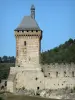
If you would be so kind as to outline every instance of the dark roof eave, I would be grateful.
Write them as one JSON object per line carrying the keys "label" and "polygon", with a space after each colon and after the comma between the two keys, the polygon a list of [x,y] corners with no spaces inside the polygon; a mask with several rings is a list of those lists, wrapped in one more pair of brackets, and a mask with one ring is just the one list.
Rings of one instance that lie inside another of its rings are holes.
{"label": "dark roof eave", "polygon": [[13,31],[33,31],[31,30],[35,31],[39,31],[44,32],[40,29],[16,29]]}

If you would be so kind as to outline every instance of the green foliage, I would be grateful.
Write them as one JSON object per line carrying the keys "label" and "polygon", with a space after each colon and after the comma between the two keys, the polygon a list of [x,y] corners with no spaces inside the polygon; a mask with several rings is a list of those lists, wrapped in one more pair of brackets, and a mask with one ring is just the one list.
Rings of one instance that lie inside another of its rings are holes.
{"label": "green foliage", "polygon": [[4,100],[1,96],[0,99],[0,100]]}
{"label": "green foliage", "polygon": [[16,65],[13,63],[0,63],[0,80],[5,79],[7,79],[9,74],[10,68],[10,67],[14,67]]}
{"label": "green foliage", "polygon": [[69,63],[74,62],[75,64],[75,39],[73,40],[74,39],[70,39],[63,44],[59,45],[59,47],[55,47],[55,48],[41,53],[41,58],[40,56],[41,59],[41,63],[44,64],[57,63]]}
{"label": "green foliage", "polygon": [[9,57],[11,56],[2,56],[4,57],[0,57],[0,80],[3,79],[7,79],[9,74],[10,68],[10,67],[15,66],[15,57],[13,56]]}
{"label": "green foliage", "polygon": [[15,57],[13,56],[9,57],[11,56],[2,56],[4,57],[0,57],[0,63],[15,63]]}

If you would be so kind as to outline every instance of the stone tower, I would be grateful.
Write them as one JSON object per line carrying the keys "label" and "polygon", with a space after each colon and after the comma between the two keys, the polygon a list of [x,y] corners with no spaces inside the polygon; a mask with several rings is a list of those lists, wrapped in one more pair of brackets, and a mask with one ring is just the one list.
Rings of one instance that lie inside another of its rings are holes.
{"label": "stone tower", "polygon": [[[39,62],[39,56],[41,47],[42,31],[39,27],[35,19],[35,8],[32,4],[31,8],[31,12],[30,16],[25,16],[22,21],[20,25],[15,29],[16,45],[16,66],[14,67],[10,67],[10,71],[9,76],[7,82],[7,91],[15,93],[20,93],[21,91],[23,92],[24,90],[29,91],[29,90],[33,91],[34,90],[36,94],[38,90],[49,89],[59,89],[67,87],[67,86],[72,88],[75,87],[75,76],[74,72],[75,68],[75,64],[68,65],[67,63],[66,65],[62,64],[58,65],[60,64],[40,65]],[[44,74],[43,71],[41,69],[42,68],[44,68]]]}
{"label": "stone tower", "polygon": [[38,65],[39,63],[39,56],[41,45],[40,47],[41,43],[42,35],[42,31],[39,27],[35,19],[35,8],[33,4],[31,7],[31,15],[29,16],[25,16],[22,21],[20,25],[15,29],[16,44],[16,66],[23,67],[30,67],[36,64]]}
{"label": "stone tower", "polygon": [[41,73],[41,68],[39,60],[40,51],[41,47],[42,31],[39,27],[35,19],[35,8],[32,4],[31,8],[31,12],[30,16],[25,16],[22,21],[20,25],[15,29],[16,47],[16,62],[15,67],[11,67],[10,69],[10,73],[8,78],[7,87],[7,91],[14,92],[16,92],[18,90],[23,88],[23,87],[28,90],[32,89],[36,91],[36,90],[41,89],[45,88],[44,87],[44,80],[43,82],[44,78],[42,71]]}

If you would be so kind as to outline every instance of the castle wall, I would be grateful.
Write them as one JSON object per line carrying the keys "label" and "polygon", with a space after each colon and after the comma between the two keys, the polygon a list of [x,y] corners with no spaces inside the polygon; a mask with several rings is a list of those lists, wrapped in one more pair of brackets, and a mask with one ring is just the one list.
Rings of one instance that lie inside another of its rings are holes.
{"label": "castle wall", "polygon": [[73,88],[75,85],[75,64],[71,63],[72,64],[56,64],[52,65],[54,64],[46,65],[42,66],[44,71],[45,81],[45,88],[48,89],[56,89],[68,87]]}
{"label": "castle wall", "polygon": [[71,88],[75,87],[75,78],[72,78],[68,77],[70,78],[66,78],[62,77],[64,78],[55,78],[49,79],[51,78],[45,78],[45,89],[57,89],[69,87]]}
{"label": "castle wall", "polygon": [[[30,69],[32,70],[20,67],[12,67],[10,72],[10,76],[15,74],[15,80],[14,78],[15,82],[14,86],[16,89],[20,89],[24,87],[25,89],[30,90],[32,89],[36,91],[38,90],[38,88],[42,90],[43,89],[58,89],[68,87],[72,88],[75,87],[75,64],[71,63],[72,64],[56,64],[52,65],[54,64],[46,65],[41,65],[41,66],[44,70],[44,71],[43,73],[40,69]],[[10,91],[12,92],[13,90],[13,84],[14,82],[12,79],[11,82],[9,79],[8,83],[9,87],[8,85],[8,90],[11,89]],[[38,67],[39,68],[40,64]]]}

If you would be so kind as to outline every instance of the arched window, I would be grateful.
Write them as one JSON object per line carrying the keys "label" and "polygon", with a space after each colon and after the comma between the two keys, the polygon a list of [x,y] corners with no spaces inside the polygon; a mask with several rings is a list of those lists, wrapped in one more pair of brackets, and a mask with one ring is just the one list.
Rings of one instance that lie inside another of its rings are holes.
{"label": "arched window", "polygon": [[24,45],[26,46],[26,41],[24,41]]}

